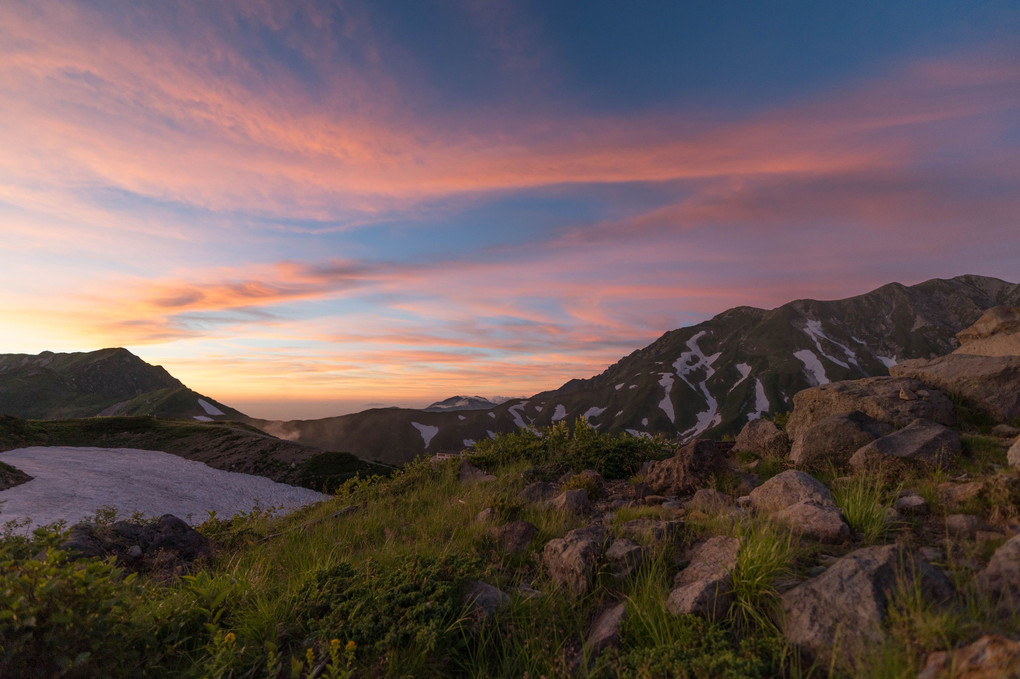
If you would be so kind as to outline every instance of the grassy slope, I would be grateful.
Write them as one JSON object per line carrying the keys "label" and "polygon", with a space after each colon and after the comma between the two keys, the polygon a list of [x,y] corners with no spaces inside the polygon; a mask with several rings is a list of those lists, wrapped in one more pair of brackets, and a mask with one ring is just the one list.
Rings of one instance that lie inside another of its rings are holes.
{"label": "grassy slope", "polygon": [[[331,659],[326,676],[354,676],[556,677],[569,675],[592,620],[607,604],[622,600],[629,607],[620,651],[609,652],[579,674],[600,677],[721,677],[830,676],[829,668],[804,666],[777,635],[774,617],[778,581],[802,577],[824,557],[875,542],[898,540],[930,545],[930,531],[949,510],[934,499],[934,519],[875,527],[873,506],[884,512],[900,485],[909,484],[928,494],[940,477],[924,474],[892,479],[870,474],[839,481],[838,499],[859,530],[852,543],[837,547],[799,544],[784,531],[760,519],[735,522],[694,514],[686,516],[686,530],[678,541],[653,543],[649,564],[631,579],[619,583],[603,572],[591,594],[576,600],[553,588],[541,565],[541,547],[584,520],[520,503],[519,490],[534,477],[534,459],[550,479],[562,471],[518,442],[482,456],[500,475],[492,484],[462,485],[457,479],[457,463],[410,465],[387,481],[347,483],[336,499],[276,520],[259,514],[208,523],[201,528],[219,546],[215,562],[202,572],[168,584],[97,576],[90,589],[112,595],[116,608],[95,614],[92,594],[71,587],[55,588],[72,626],[88,613],[92,630],[107,618],[117,638],[80,638],[58,633],[65,618],[36,618],[71,657],[87,649],[82,668],[100,666],[117,676],[308,676],[312,667]],[[993,621],[988,606],[965,585],[975,565],[986,562],[994,545],[962,540],[947,544],[943,567],[962,587],[959,607],[939,612],[904,591],[894,600],[886,644],[865,661],[869,677],[914,676],[925,654],[992,632],[1020,635],[1020,616]],[[671,617],[663,605],[684,546],[711,534],[740,534],[745,546],[735,577],[735,604],[726,618],[714,624],[689,616]],[[533,522],[539,531],[528,553],[514,556],[501,553],[476,514],[485,507],[496,507],[499,523],[516,517]],[[481,624],[451,595],[459,582],[477,577],[513,595],[509,607]],[[1002,460],[1001,445],[973,436],[957,465],[977,478],[987,477]],[[8,539],[0,553],[0,573],[31,572],[39,546]],[[1015,521],[1020,499],[1009,495],[969,508],[994,521],[994,512],[1010,511]],[[618,510],[610,525],[614,533],[630,517],[671,514],[657,506]],[[0,617],[0,636],[16,654],[19,628]],[[71,580],[71,567],[48,562],[47,582]],[[55,655],[38,629],[29,636],[37,658]],[[517,591],[522,584],[544,593],[534,598]],[[572,457],[605,441],[597,436]],[[26,606],[41,607],[45,596]]]}

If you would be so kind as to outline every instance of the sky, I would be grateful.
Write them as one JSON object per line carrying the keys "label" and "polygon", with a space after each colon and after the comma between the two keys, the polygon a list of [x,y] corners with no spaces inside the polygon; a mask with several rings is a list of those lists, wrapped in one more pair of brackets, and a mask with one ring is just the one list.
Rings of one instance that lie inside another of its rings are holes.
{"label": "sky", "polygon": [[0,353],[83,351],[118,345],[166,368],[190,387],[256,417],[321,418],[380,405],[420,407],[455,394],[525,396],[593,375],[666,332],[740,305],[771,308],[796,298],[841,299],[895,281],[910,284],[972,272],[1020,282],[1020,8],[1017,2],[671,2],[202,0],[7,0],[0,4]]}

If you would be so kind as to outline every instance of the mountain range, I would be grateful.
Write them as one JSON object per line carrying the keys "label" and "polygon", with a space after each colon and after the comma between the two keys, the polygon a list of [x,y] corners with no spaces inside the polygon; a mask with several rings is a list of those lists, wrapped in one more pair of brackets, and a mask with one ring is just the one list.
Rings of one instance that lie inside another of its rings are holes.
{"label": "mountain range", "polygon": [[0,355],[0,413],[29,418],[143,414],[182,419],[238,419],[271,435],[324,450],[351,452],[362,459],[400,465],[420,454],[460,450],[497,433],[583,419],[603,432],[692,438],[734,435],[751,419],[790,410],[793,395],[804,388],[835,381],[888,374],[890,367],[905,359],[928,358],[948,353],[956,347],[955,334],[972,324],[988,307],[1020,304],[1020,285],[986,277],[967,275],[906,286],[894,282],[862,295],[834,301],[796,300],[770,310],[748,307],[732,308],[702,323],[670,331],[591,378],[571,380],[557,389],[495,405],[477,397],[453,397],[422,410],[385,408],[314,420],[257,420],[190,390],[158,366],[148,365],[123,348],[80,354]]}

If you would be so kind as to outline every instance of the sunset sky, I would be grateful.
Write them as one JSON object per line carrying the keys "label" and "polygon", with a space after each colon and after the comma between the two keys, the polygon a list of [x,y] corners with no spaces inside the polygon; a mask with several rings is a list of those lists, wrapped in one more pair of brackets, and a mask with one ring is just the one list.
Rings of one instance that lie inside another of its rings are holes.
{"label": "sunset sky", "polygon": [[799,297],[830,299],[863,293],[882,284],[974,273],[1020,282],[1020,4],[1013,2],[834,2],[275,1],[4,0],[0,10],[0,353],[89,350],[123,345],[195,389],[256,417],[322,417],[380,405],[420,406],[455,394],[526,395],[594,374],[663,333],[738,305],[773,307]]}

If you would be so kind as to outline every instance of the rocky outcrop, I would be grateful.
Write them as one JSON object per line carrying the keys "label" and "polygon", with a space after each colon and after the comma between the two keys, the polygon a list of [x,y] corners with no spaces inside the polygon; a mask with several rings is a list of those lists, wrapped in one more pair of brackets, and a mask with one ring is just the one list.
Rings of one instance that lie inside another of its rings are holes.
{"label": "rocky outcrop", "polygon": [[684,508],[690,511],[698,511],[708,514],[716,514],[721,513],[733,508],[733,500],[730,496],[710,488],[704,488],[698,490],[691,499],[684,503]]}
{"label": "rocky outcrop", "polygon": [[496,541],[500,550],[505,553],[520,553],[527,550],[538,531],[537,527],[526,521],[513,521],[501,526],[492,528],[490,533]]}
{"label": "rocky outcrop", "polygon": [[995,551],[987,567],[976,575],[975,584],[979,592],[986,596],[1003,616],[1020,609],[1020,534],[1006,542]]}
{"label": "rocky outcrop", "polygon": [[755,489],[749,495],[752,507],[759,511],[767,513],[780,510],[798,503],[808,501],[834,506],[835,502],[831,491],[815,478],[799,470],[787,470],[771,478]]}
{"label": "rocky outcrop", "polygon": [[1014,641],[998,635],[987,635],[970,644],[956,650],[935,652],[929,655],[921,672],[917,675],[917,679],[1014,679],[1020,676],[1020,641]]}
{"label": "rocky outcrop", "polygon": [[690,492],[705,484],[710,477],[724,469],[726,462],[724,450],[716,442],[705,440],[696,440],[685,445],[672,457],[662,461],[657,461],[650,464],[645,481],[652,492],[667,495],[678,495]]}
{"label": "rocky outcrop", "polygon": [[924,465],[930,468],[947,466],[962,449],[959,437],[954,431],[940,424],[923,420],[916,420],[905,428],[880,438],[862,447],[851,458],[850,463],[856,470],[890,461]]}
{"label": "rocky outcrop", "polygon": [[952,585],[944,575],[921,558],[896,545],[861,548],[838,560],[822,574],[797,586],[783,595],[784,631],[788,640],[801,648],[809,658],[818,658],[826,664],[834,657],[838,665],[853,668],[866,651],[880,645],[883,639],[882,623],[892,596],[899,583],[916,582],[926,599],[933,602],[945,601],[953,594]]}
{"label": "rocky outcrop", "polygon": [[830,415],[800,432],[790,451],[789,459],[797,465],[804,467],[826,467],[831,464],[841,468],[859,448],[893,431],[893,427],[859,411]]}
{"label": "rocky outcrop", "polygon": [[640,545],[626,538],[619,538],[612,543],[606,554],[606,560],[612,571],[615,578],[621,580],[628,578],[640,567],[650,551],[649,547]]}
{"label": "rocky outcrop", "polygon": [[733,451],[737,453],[750,453],[765,457],[783,457],[789,452],[790,442],[785,432],[770,420],[760,418],[749,421],[742,429],[736,439]]}
{"label": "rocky outcrop", "polygon": [[674,580],[674,588],[667,599],[667,609],[675,615],[690,614],[697,614],[705,616],[712,620],[718,619],[725,614],[732,600],[732,573],[736,566],[741,542],[736,537],[716,536],[704,542],[694,550],[690,563]]}
{"label": "rocky outcrop", "polygon": [[590,503],[586,489],[581,488],[564,491],[548,502],[548,506],[552,509],[568,513],[577,514],[586,512],[590,507]]}
{"label": "rocky outcrop", "polygon": [[833,544],[845,542],[852,536],[849,526],[843,518],[841,510],[833,505],[828,505],[810,501],[806,501],[791,505],[779,511],[773,515],[773,519],[784,524],[794,532],[804,537],[826,543]]}
{"label": "rocky outcrop", "polygon": [[952,354],[959,354],[986,356],[1020,356],[1020,307],[997,306],[986,310],[974,324],[955,335],[961,344]]}
{"label": "rocky outcrop", "polygon": [[809,429],[830,416],[859,411],[873,418],[897,427],[904,427],[918,418],[950,426],[954,421],[952,402],[944,393],[930,388],[918,380],[906,377],[875,377],[856,380],[830,383],[801,391],[793,397],[794,408],[786,428],[788,434],[794,442]]}
{"label": "rocky outcrop", "polygon": [[167,514],[150,523],[119,521],[108,526],[89,523],[79,523],[71,527],[68,538],[60,547],[68,553],[82,557],[94,557],[103,558],[115,556],[119,565],[135,570],[153,570],[163,572],[181,572],[197,561],[210,559],[212,552],[209,540],[182,520],[172,515]]}
{"label": "rocky outcrop", "polygon": [[596,565],[602,555],[607,535],[602,528],[595,526],[571,530],[562,538],[554,539],[547,543],[543,551],[543,562],[554,584],[565,588],[574,596],[583,596],[590,588]]}
{"label": "rocky outcrop", "polygon": [[480,621],[496,613],[510,604],[510,597],[496,587],[481,581],[472,581],[467,583],[461,596],[462,603],[469,607],[473,618]]}

